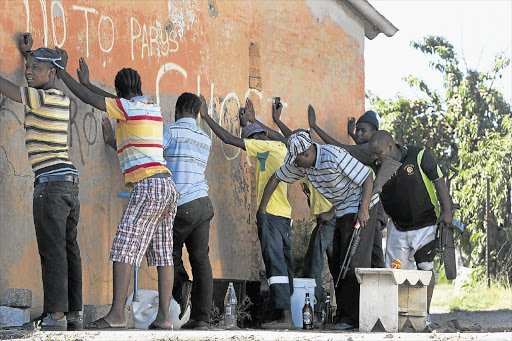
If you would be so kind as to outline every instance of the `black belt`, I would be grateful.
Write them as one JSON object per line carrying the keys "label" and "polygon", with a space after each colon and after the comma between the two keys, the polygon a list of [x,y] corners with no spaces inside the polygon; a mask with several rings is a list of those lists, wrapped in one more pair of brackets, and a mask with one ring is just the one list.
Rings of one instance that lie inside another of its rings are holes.
{"label": "black belt", "polygon": [[56,182],[73,182],[74,184],[78,184],[79,180],[78,176],[74,175],[47,175],[35,179],[35,184],[47,183]]}

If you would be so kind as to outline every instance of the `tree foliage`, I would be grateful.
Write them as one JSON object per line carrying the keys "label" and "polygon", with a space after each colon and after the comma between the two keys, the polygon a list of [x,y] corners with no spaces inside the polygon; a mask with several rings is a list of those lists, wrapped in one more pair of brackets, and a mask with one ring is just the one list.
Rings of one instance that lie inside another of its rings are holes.
{"label": "tree foliage", "polygon": [[483,71],[469,68],[446,39],[438,36],[427,36],[421,41],[411,41],[412,47],[424,53],[429,59],[430,66],[443,75],[443,91],[436,91],[418,77],[409,76],[404,79],[420,95],[415,99],[406,98],[400,95],[394,99],[381,99],[370,92],[366,93],[373,110],[380,113],[382,118],[381,127],[391,132],[400,144],[421,146],[434,152],[445,172],[451,164],[460,171],[459,175],[453,180],[451,190],[454,201],[460,203],[462,209],[455,214],[466,224],[469,233],[461,239],[460,245],[467,256],[466,265],[477,266],[484,266],[485,254],[485,232],[484,227],[486,184],[486,179],[490,180],[491,219],[490,223],[492,234],[490,239],[495,270],[501,272],[506,271],[510,279],[512,264],[511,246],[512,234],[510,204],[512,173],[512,121],[510,104],[496,87],[495,82],[509,65],[511,61],[502,54],[495,55],[493,66],[489,70]]}

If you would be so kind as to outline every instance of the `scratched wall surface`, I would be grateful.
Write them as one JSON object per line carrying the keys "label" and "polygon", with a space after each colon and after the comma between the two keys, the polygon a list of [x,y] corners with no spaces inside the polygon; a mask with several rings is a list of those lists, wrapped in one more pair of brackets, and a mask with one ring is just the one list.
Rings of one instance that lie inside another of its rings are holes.
{"label": "scratched wall surface", "polygon": [[[35,47],[56,45],[70,52],[69,70],[73,75],[81,55],[87,59],[94,84],[112,92],[116,72],[124,67],[132,67],[141,73],[144,93],[152,100],[160,103],[166,124],[174,121],[174,106],[177,96],[185,91],[203,94],[208,100],[212,117],[234,134],[239,134],[237,109],[250,96],[261,120],[276,128],[271,122],[271,98],[279,95],[285,104],[282,120],[293,129],[307,126],[307,106],[310,102],[317,110],[319,124],[339,140],[348,142],[346,124],[348,116],[358,116],[364,111],[364,31],[359,19],[338,1],[193,1],[29,0],[1,0],[0,5],[0,73],[15,83],[24,86],[23,63],[15,44],[18,33],[29,31],[34,36]],[[112,298],[112,271],[108,256],[109,247],[126,203],[116,195],[126,191],[116,153],[103,144],[100,124],[103,113],[81,102],[71,95],[70,156],[80,173],[81,215],[79,225],[79,235],[83,264],[84,304],[107,304]],[[0,293],[9,288],[28,288],[34,292],[34,312],[42,306],[41,274],[32,218],[33,176],[24,145],[24,109],[22,105],[0,96]],[[222,144],[214,135],[207,177],[215,210],[210,239],[210,253],[215,278],[257,279],[262,263],[255,225],[255,193],[254,160],[249,160],[244,152]],[[292,185],[289,192],[295,219],[305,218],[308,212],[304,196],[297,185]],[[143,266],[141,273],[140,288],[156,288],[156,271]],[[63,83],[58,82],[58,87],[69,94]],[[204,122],[199,122],[205,131],[211,134]]]}

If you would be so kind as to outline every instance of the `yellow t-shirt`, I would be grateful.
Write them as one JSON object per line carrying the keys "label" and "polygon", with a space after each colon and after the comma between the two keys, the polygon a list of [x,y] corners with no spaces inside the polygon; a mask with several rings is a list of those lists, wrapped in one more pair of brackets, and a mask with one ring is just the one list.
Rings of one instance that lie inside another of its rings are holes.
{"label": "yellow t-shirt", "polygon": [[[244,139],[246,151],[249,156],[257,157],[258,161],[256,165],[257,195],[257,203],[260,204],[264,189],[269,179],[284,163],[284,159],[287,153],[287,147],[282,143],[277,141],[248,139]],[[287,184],[281,181],[270,199],[266,211],[271,214],[282,217],[291,218],[291,207],[287,199]]]}
{"label": "yellow t-shirt", "polygon": [[306,184],[309,189],[310,193],[310,213],[312,220],[316,220],[317,216],[322,213],[327,212],[331,209],[333,205],[320,193],[313,186],[310,181],[305,178],[300,180],[301,185]]}

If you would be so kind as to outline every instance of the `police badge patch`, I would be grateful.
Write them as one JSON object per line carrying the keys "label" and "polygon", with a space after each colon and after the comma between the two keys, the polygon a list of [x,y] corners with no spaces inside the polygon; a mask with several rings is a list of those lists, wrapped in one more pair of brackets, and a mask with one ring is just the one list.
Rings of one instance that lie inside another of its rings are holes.
{"label": "police badge patch", "polygon": [[406,165],[404,168],[408,175],[413,175],[414,173],[414,165],[412,164],[408,164],[410,165]]}

